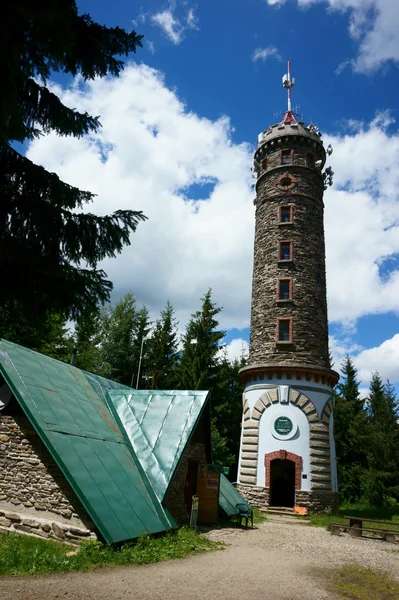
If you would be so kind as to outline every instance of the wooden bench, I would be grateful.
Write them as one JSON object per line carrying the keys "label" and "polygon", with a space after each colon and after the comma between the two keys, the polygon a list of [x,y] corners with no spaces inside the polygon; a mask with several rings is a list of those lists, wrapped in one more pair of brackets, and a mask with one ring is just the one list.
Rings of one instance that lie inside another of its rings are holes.
{"label": "wooden bench", "polygon": [[[332,535],[340,535],[342,531],[348,530],[350,535],[353,537],[362,537],[363,532],[368,532],[378,534],[379,539],[382,539],[388,542],[395,543],[396,541],[396,536],[399,536],[399,525],[398,530],[386,529],[385,528],[363,527],[363,521],[387,525],[388,521],[370,519],[362,517],[344,516],[344,518],[349,520],[349,525],[340,523],[330,523],[331,531]],[[365,537],[371,537],[370,535]]]}

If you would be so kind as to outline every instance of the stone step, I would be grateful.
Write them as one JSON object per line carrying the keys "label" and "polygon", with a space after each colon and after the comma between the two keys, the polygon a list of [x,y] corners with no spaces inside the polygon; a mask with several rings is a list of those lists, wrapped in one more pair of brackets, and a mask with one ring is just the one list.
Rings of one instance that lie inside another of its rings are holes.
{"label": "stone step", "polygon": [[293,525],[308,526],[311,522],[310,520],[287,515],[287,516],[271,513],[267,513],[268,521],[273,521],[271,522],[282,524]]}

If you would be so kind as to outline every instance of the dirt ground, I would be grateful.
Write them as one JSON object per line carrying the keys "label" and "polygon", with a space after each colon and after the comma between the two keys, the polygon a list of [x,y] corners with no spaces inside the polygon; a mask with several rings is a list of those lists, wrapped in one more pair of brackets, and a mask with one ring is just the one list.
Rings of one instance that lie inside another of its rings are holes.
{"label": "dirt ground", "polygon": [[354,563],[384,570],[394,577],[399,577],[399,553],[387,552],[399,547],[384,542],[332,536],[325,530],[304,525],[290,524],[273,520],[265,523],[252,530],[230,529],[213,530],[208,535],[211,539],[223,541],[230,545],[224,550],[151,565],[98,570],[94,572],[26,578],[0,578],[0,600],[129,600],[134,599],[157,600],[247,600],[311,600],[336,599],[336,595],[328,590],[328,570],[335,566]]}

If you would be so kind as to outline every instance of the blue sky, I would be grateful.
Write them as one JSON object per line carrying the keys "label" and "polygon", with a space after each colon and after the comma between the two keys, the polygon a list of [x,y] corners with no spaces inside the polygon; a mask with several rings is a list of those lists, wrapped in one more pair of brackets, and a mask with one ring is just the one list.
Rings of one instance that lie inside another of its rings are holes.
{"label": "blue sky", "polygon": [[64,180],[99,194],[91,210],[105,213],[120,207],[141,208],[150,218],[132,238],[132,246],[105,268],[115,285],[115,298],[130,290],[156,315],[168,297],[176,307],[182,330],[190,313],[198,308],[198,298],[211,286],[216,301],[224,307],[222,321],[232,357],[248,346],[254,215],[250,168],[258,133],[278,120],[273,114],[286,110],[286,93],[280,82],[290,58],[297,83],[292,95],[306,122],[315,122],[335,149],[330,163],[335,171],[335,185],[326,194],[326,236],[331,346],[337,366],[347,351],[353,356],[365,387],[374,368],[395,383],[399,383],[399,213],[397,192],[399,155],[398,112],[399,13],[391,0],[211,0],[161,2],[156,0],[141,2],[83,0],[78,3],[80,12],[89,12],[96,21],[145,34],[144,42],[120,79],[77,85],[56,77],[54,84],[67,104],[102,116],[103,130],[84,140],[65,140],[53,135],[30,144],[28,156],[59,173]]}

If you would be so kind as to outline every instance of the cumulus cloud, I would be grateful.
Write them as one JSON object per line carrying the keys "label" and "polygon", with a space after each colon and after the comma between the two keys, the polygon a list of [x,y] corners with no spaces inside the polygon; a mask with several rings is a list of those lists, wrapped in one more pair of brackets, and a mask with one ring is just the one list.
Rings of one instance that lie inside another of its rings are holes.
{"label": "cumulus cloud", "polygon": [[248,341],[247,341],[242,338],[237,338],[232,340],[229,344],[223,345],[221,349],[221,354],[225,353],[227,357],[231,362],[237,359],[238,360],[244,357],[248,357],[249,351],[249,345]]}
{"label": "cumulus cloud", "polygon": [[330,321],[352,322],[364,315],[399,310],[399,272],[395,265],[395,258],[399,251],[399,204],[398,200],[399,174],[397,167],[399,160],[399,136],[397,131],[390,133],[392,122],[387,113],[380,113],[369,125],[353,122],[347,125],[348,132],[337,136],[326,136],[325,143],[331,143],[334,149],[330,162],[335,173],[335,186],[327,190],[325,197],[325,215],[329,311]]}
{"label": "cumulus cloud", "polygon": [[[399,12],[396,0],[296,0],[299,7],[306,8],[317,3],[325,3],[331,11],[338,11],[342,12],[349,11],[350,15],[349,22],[349,35],[359,43],[358,57],[350,61],[355,71],[360,72],[374,71],[387,61],[393,61],[399,64]],[[267,4],[276,6],[284,4],[286,0],[267,0]],[[341,64],[337,71],[343,70]]]}
{"label": "cumulus cloud", "polygon": [[187,30],[192,29],[198,29],[198,20],[194,8],[189,8],[184,18],[180,19],[175,15],[176,3],[174,2],[170,2],[169,8],[152,15],[151,19],[154,25],[159,26],[163,31],[165,35],[170,41],[176,45],[181,43]]}
{"label": "cumulus cloud", "polygon": [[[378,346],[367,349],[362,348],[353,342],[348,338],[344,340],[339,340],[334,337],[330,337],[330,349],[334,358],[334,369],[339,370],[343,361],[347,355],[351,356],[354,363],[358,371],[358,379],[364,386],[369,384],[373,372],[377,371],[383,380],[389,380],[393,382],[399,381],[399,332],[391,338],[383,342]],[[368,387],[363,387],[364,392],[363,397],[368,394]]]}
{"label": "cumulus cloud", "polygon": [[145,303],[155,317],[169,297],[175,308],[182,328],[191,314],[200,306],[199,298],[212,286],[215,302],[223,307],[221,326],[242,328],[248,325],[250,305],[251,272],[254,226],[250,170],[253,148],[246,144],[233,144],[231,124],[226,116],[213,122],[190,112],[173,92],[167,88],[160,73],[143,65],[129,64],[119,78],[98,80],[85,84],[78,80],[67,90],[55,89],[66,104],[79,110],[101,115],[102,130],[83,139],[63,138],[53,134],[30,143],[28,157],[58,173],[63,180],[98,194],[88,210],[104,215],[118,208],[142,209],[149,219],[140,225],[132,238],[132,243],[117,259],[106,261],[103,267],[115,285],[115,298],[131,290],[140,304]]}
{"label": "cumulus cloud", "polygon": [[281,60],[281,57],[276,47],[273,46],[263,47],[258,47],[254,52],[252,56],[252,60],[255,62],[260,60],[264,62],[265,62],[267,58],[273,57],[277,59],[277,60]]}

